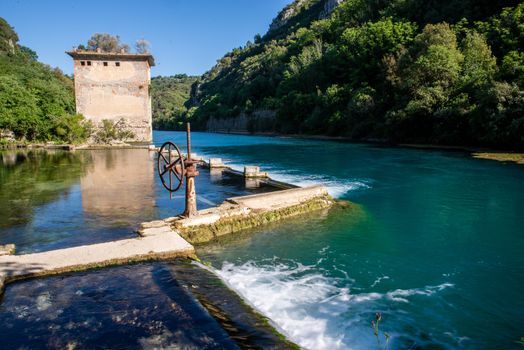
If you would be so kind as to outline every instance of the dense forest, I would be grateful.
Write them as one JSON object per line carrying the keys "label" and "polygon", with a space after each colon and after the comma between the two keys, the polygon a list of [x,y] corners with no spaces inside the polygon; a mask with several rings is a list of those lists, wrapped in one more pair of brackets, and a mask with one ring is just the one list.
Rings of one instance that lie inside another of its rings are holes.
{"label": "dense forest", "polygon": [[0,137],[0,142],[5,142],[6,139],[15,139],[19,141],[53,141],[74,143],[83,141],[89,134],[90,126],[84,122],[83,117],[75,113],[75,105],[73,83],[72,79],[65,75],[58,68],[52,68],[37,61],[37,54],[30,49],[18,44],[18,35],[4,19],[0,18],[0,132],[4,137]]}
{"label": "dense forest", "polygon": [[190,95],[191,85],[197,81],[198,77],[188,76],[184,74],[161,77],[153,77],[151,81],[152,110],[153,124],[154,128],[160,130],[175,130],[183,128],[183,118],[188,112],[187,106]]}
{"label": "dense forest", "polygon": [[[524,5],[520,1],[430,0],[297,0],[284,9],[273,22],[267,33],[228,53],[192,87],[192,97],[189,102],[190,109],[178,117],[179,121],[190,120],[203,130],[211,118],[217,120],[245,116],[250,117],[263,110],[274,112],[273,122],[264,124],[265,130],[255,129],[250,131],[271,131],[281,133],[319,134],[347,137],[353,139],[524,149]],[[328,5],[339,5],[330,13]]]}
{"label": "dense forest", "polygon": [[[210,124],[239,117],[252,122],[260,115],[266,115],[263,123],[247,123],[247,130],[294,134],[317,134],[347,137],[351,139],[524,149],[524,4],[514,0],[489,1],[485,0],[296,0],[280,12],[264,35],[255,35],[253,41],[224,55],[209,71],[199,78],[182,75],[153,78],[151,84],[154,126],[158,129],[178,129],[186,121],[192,121],[195,128],[206,129]],[[1,141],[13,137],[20,141],[81,142],[94,131],[75,111],[72,79],[59,70],[40,63],[35,51],[18,44],[18,35],[7,22],[0,18],[0,137]],[[84,48],[130,49],[117,38],[97,32]],[[148,42],[142,39],[136,43],[136,52],[148,52]]]}

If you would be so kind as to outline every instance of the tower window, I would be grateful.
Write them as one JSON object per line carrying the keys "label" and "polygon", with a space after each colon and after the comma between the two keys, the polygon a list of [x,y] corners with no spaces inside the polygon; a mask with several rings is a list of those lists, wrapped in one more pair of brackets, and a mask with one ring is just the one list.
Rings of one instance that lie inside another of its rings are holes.
{"label": "tower window", "polygon": [[81,66],[85,66],[85,61],[80,61]]}
{"label": "tower window", "polygon": [[118,68],[120,66],[120,62],[116,62],[115,64]]}
{"label": "tower window", "polygon": [[87,61],[87,65],[90,66],[91,66],[91,61]]}
{"label": "tower window", "polygon": [[103,62],[104,67],[105,66],[108,66],[108,62]]}

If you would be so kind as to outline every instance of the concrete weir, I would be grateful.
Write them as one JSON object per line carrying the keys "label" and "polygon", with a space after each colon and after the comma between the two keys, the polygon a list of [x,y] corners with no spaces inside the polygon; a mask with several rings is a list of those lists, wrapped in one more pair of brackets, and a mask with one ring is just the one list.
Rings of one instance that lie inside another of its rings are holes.
{"label": "concrete weir", "polygon": [[196,244],[208,242],[220,236],[232,233],[241,230],[255,227],[289,217],[332,206],[335,202],[329,195],[326,188],[320,185],[310,186],[311,187],[289,189],[273,192],[237,197],[229,198],[220,206],[200,211],[198,216],[190,218],[183,218],[177,217],[166,219],[179,234],[191,243]]}
{"label": "concrete weir", "polygon": [[[211,241],[221,236],[312,211],[331,207],[336,202],[329,196],[326,187],[319,185],[302,188],[272,180],[256,166],[246,167],[243,173],[235,171],[223,164],[220,158],[202,164],[215,171],[225,171],[244,177],[246,184],[264,182],[280,189],[276,191],[229,198],[219,206],[199,211],[197,215],[187,218],[179,216],[140,224],[137,238],[127,239],[24,255],[14,255],[15,246],[11,244],[0,246],[0,297],[5,283],[32,277],[43,276],[137,262],[177,258],[197,259],[193,244],[199,244]],[[270,348],[294,349],[298,347],[283,336],[258,313],[240,302],[237,304],[246,306],[243,315],[227,314],[227,310],[231,309],[231,297],[226,303],[212,291],[211,296],[213,307],[209,302],[210,297],[195,291],[198,298],[212,314],[216,316],[225,327],[242,335],[243,342],[257,339]],[[249,334],[249,338],[244,338],[245,334]]]}
{"label": "concrete weir", "polygon": [[15,246],[9,245],[5,246],[4,253],[0,255],[0,292],[6,282],[32,277],[84,270],[92,268],[152,260],[167,259],[177,257],[196,258],[194,247],[190,244],[206,243],[217,237],[314,210],[330,207],[334,202],[324,186],[317,185],[303,188],[295,188],[266,193],[229,198],[219,206],[199,211],[198,215],[191,218],[173,217],[141,224],[138,231],[139,237],[135,238],[55,250],[32,254],[12,255]]}
{"label": "concrete weir", "polygon": [[[44,276],[137,262],[178,258],[197,259],[193,244],[199,244],[211,241],[221,236],[245,229],[252,228],[293,216],[331,207],[335,202],[329,195],[326,188],[320,185],[302,188],[272,180],[256,166],[246,167],[243,173],[235,171],[224,165],[219,158],[202,164],[216,171],[226,171],[245,178],[246,184],[250,181],[267,182],[280,190],[251,195],[228,198],[219,206],[199,211],[197,215],[187,218],[179,216],[140,224],[137,238],[127,239],[30,254],[14,255],[15,245],[0,246],[0,297],[6,283],[31,277]],[[271,345],[270,348],[297,348],[269,324],[264,325],[264,318],[252,309],[248,313],[253,315],[255,321],[250,323],[259,333],[259,338]],[[221,308],[211,307],[211,312]],[[219,318],[224,320],[224,315],[220,314]],[[241,323],[245,327],[245,319]]]}
{"label": "concrete weir", "polygon": [[4,283],[20,279],[88,269],[92,268],[143,261],[156,260],[178,257],[184,257],[195,258],[195,252],[193,246],[183,239],[175,232],[169,229],[144,237],[140,237],[109,242],[62,249],[32,254],[16,255],[6,255],[0,256],[0,292]]}

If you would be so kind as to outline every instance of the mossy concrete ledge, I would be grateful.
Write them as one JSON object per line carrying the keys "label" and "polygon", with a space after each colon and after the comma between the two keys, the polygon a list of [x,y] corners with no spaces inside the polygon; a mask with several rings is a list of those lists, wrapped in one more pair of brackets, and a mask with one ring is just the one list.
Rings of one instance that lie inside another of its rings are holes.
{"label": "mossy concrete ledge", "polygon": [[16,280],[32,277],[51,275],[60,273],[85,270],[93,268],[144,261],[168,259],[176,257],[183,257],[196,258],[193,246],[186,241],[175,232],[165,228],[150,229],[146,236],[109,242],[62,249],[32,254],[0,256],[0,294],[4,284]]}
{"label": "mossy concrete ledge", "polygon": [[241,230],[255,227],[293,216],[331,207],[335,202],[329,195],[326,188],[320,185],[310,186],[311,187],[296,188],[273,192],[230,198],[217,207],[200,211],[198,216],[191,218],[171,218],[165,220],[171,222],[175,229],[189,242],[193,244],[198,244],[210,241],[217,237],[233,233]]}

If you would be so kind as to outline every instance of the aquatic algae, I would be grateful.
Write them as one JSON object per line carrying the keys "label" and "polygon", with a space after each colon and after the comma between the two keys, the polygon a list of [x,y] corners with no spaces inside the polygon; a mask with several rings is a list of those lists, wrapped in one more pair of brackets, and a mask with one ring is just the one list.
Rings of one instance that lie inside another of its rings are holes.
{"label": "aquatic algae", "polygon": [[283,219],[310,212],[331,207],[335,202],[330,196],[326,196],[316,197],[293,206],[266,211],[252,211],[246,215],[239,215],[219,218],[215,223],[191,226],[182,226],[175,223],[175,227],[182,237],[192,244],[201,244],[213,240],[218,237],[239,231],[263,225]]}

